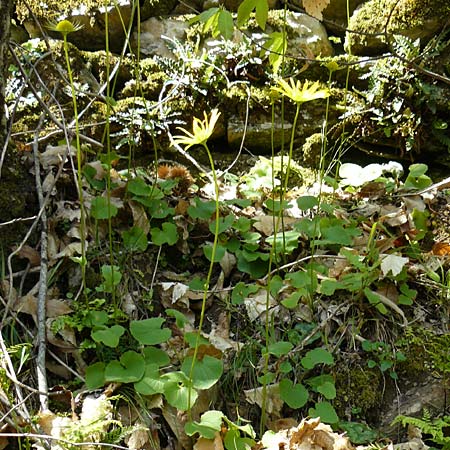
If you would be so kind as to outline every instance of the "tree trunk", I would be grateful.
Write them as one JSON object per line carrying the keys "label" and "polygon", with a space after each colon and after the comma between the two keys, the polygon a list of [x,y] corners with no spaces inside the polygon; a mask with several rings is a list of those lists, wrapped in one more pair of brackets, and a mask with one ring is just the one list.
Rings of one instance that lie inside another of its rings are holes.
{"label": "tree trunk", "polygon": [[7,118],[5,112],[5,90],[7,71],[7,62],[8,44],[10,33],[10,21],[12,8],[14,0],[0,0],[0,155],[2,154],[6,140],[7,130]]}

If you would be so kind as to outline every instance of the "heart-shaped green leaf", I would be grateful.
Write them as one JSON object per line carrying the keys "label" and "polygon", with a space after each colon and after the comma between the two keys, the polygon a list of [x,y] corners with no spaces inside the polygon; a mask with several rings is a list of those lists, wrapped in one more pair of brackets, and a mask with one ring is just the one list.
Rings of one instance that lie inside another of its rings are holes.
{"label": "heart-shaped green leaf", "polygon": [[113,326],[91,332],[91,336],[95,342],[102,343],[111,348],[116,348],[118,345],[120,337],[124,334],[125,328],[119,325],[115,325]]}
{"label": "heart-shaped green leaf", "polygon": [[300,408],[304,406],[308,400],[309,396],[308,390],[301,384],[293,384],[291,380],[287,379],[283,379],[279,384],[280,394],[281,399],[290,407],[294,409]]}
{"label": "heart-shaped green leaf", "polygon": [[146,395],[153,395],[159,393],[164,393],[165,385],[165,380],[161,376],[158,364],[150,364],[145,367],[145,370],[143,378],[134,384],[135,390],[139,393]]}
{"label": "heart-shaped green leaf", "polygon": [[139,354],[133,351],[128,351],[121,356],[120,361],[114,360],[107,365],[105,369],[105,380],[110,381],[127,383],[136,382],[140,380],[144,374],[145,366],[144,358]]}
{"label": "heart-shaped green leaf", "polygon": [[[216,383],[220,378],[223,372],[223,365],[222,361],[208,355],[205,355],[202,360],[196,360],[193,372],[193,386],[198,389],[208,389]],[[192,362],[192,357],[188,357],[183,362],[181,369],[187,377],[190,374]]]}
{"label": "heart-shaped green leaf", "polygon": [[169,339],[171,335],[171,331],[167,328],[160,329],[162,324],[163,324],[164,320],[163,318],[152,318],[139,321],[132,321],[130,324],[130,331],[133,337],[137,340],[142,344],[147,345],[156,345],[165,342]]}

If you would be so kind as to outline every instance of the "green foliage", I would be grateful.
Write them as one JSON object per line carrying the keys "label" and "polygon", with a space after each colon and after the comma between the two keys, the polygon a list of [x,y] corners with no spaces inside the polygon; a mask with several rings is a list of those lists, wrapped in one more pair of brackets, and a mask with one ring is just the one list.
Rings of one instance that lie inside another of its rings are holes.
{"label": "green foliage", "polygon": [[411,425],[420,429],[422,433],[430,435],[432,441],[444,450],[450,449],[450,438],[447,434],[446,431],[450,425],[450,416],[445,416],[434,419],[431,418],[429,411],[424,410],[423,418],[418,418],[400,415],[396,417],[392,423],[392,425],[401,423],[404,426]]}

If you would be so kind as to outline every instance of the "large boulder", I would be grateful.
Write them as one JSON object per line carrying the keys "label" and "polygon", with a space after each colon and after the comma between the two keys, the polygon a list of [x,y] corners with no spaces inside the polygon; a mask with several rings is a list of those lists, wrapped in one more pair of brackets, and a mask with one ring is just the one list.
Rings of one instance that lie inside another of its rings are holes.
{"label": "large boulder", "polygon": [[450,0],[369,0],[358,8],[350,19],[345,45],[347,52],[356,55],[375,55],[380,54],[387,50],[386,35],[398,34],[406,36],[414,40],[419,38],[423,42],[428,40],[444,27],[450,15]]}

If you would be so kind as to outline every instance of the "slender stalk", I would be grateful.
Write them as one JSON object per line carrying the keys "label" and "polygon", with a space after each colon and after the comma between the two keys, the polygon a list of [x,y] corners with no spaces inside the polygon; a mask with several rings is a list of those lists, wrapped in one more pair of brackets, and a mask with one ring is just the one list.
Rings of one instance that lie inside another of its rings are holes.
{"label": "slender stalk", "polygon": [[204,286],[198,331],[196,338],[195,347],[189,374],[189,378],[190,382],[188,392],[188,412],[191,421],[191,398],[193,374],[200,343],[200,335],[203,325],[205,315],[206,305],[209,290],[209,286],[212,276],[218,242],[219,230],[219,188],[217,176],[212,155],[206,143],[202,144],[208,156],[209,161],[212,173],[215,192],[215,224],[213,245],[211,255],[211,259],[207,276]]}
{"label": "slender stalk", "polygon": [[63,33],[64,45],[64,50],[71,91],[75,122],[75,133],[77,161],[77,175],[78,193],[80,204],[80,229],[81,251],[82,290],[84,291],[86,284],[86,266],[87,262],[86,257],[86,211],[84,205],[84,199],[82,185],[82,153],[80,139],[80,130],[78,116],[78,112],[76,94],[68,50],[67,33]]}

